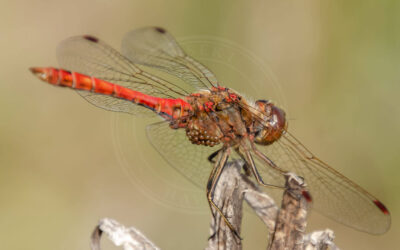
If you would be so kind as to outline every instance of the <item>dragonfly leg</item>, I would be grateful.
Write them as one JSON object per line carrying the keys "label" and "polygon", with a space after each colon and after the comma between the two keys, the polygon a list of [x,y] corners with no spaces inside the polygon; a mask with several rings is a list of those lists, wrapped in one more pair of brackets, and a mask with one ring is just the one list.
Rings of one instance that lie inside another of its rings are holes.
{"label": "dragonfly leg", "polygon": [[[228,159],[229,153],[229,149],[223,149],[218,152],[220,156],[213,169],[208,180],[206,194],[207,192],[207,197],[214,220],[216,219],[215,215],[213,211],[213,208],[219,213],[231,231],[241,240],[241,238],[239,234],[234,227],[229,221],[226,217],[222,211],[215,203],[213,199],[214,198],[214,194],[215,188],[221,174]],[[211,239],[215,234],[215,233],[210,237]]]}
{"label": "dragonfly leg", "polygon": [[[278,171],[282,174],[284,175],[288,174],[288,171],[285,171],[277,166],[276,166],[274,162],[272,161],[266,156],[261,152],[259,151],[254,147],[253,149],[257,156],[258,156],[270,166]],[[306,200],[311,200],[311,198],[308,193],[307,191],[306,194],[303,194]],[[286,187],[280,187],[278,188],[287,189],[287,187]],[[304,178],[300,176],[297,176],[303,179],[304,181]],[[279,186],[275,186],[273,187],[277,187]],[[289,191],[291,192],[290,189]]]}
{"label": "dragonfly leg", "polygon": [[278,171],[282,174],[285,174],[289,171],[286,171],[279,167],[271,160],[265,155],[261,152],[253,145],[252,150],[253,148],[254,153],[259,157],[271,167]]}
{"label": "dragonfly leg", "polygon": [[215,164],[216,163],[215,158],[219,153],[222,149],[220,149],[214,152],[210,155],[209,155],[207,159],[208,159],[208,161]]}
{"label": "dragonfly leg", "polygon": [[[208,160],[212,163],[214,163],[214,166],[211,172],[207,182],[207,196],[208,198],[208,193],[211,188],[212,182],[215,175],[215,173],[218,167],[218,164],[220,160],[221,155],[220,153],[222,149],[220,149],[211,154],[208,158]],[[210,209],[214,219],[215,221],[215,215],[213,210],[212,207],[211,203],[209,202]],[[215,159],[218,155],[220,157],[218,158],[217,159],[218,163],[215,160]],[[212,194],[211,194],[212,196],[214,195]]]}
{"label": "dragonfly leg", "polygon": [[249,150],[246,150],[243,156],[239,149],[237,152],[240,154],[243,159],[245,159],[246,163],[250,165],[250,168],[254,175],[258,184],[265,187],[270,188],[285,189],[285,187],[281,186],[274,185],[272,184],[265,184],[261,176],[258,171],[253,158],[251,155]]}

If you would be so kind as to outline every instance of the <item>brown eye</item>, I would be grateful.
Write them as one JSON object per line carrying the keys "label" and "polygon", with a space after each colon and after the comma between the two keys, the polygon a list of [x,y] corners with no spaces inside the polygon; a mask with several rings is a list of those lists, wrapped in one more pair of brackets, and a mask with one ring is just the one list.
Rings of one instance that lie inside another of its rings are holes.
{"label": "brown eye", "polygon": [[287,123],[284,111],[276,106],[271,102],[263,100],[260,100],[256,102],[257,109],[265,115],[265,119],[266,123],[262,125],[265,126],[259,130],[255,135],[255,142],[259,144],[267,145],[272,143],[280,138],[282,134],[287,128]]}

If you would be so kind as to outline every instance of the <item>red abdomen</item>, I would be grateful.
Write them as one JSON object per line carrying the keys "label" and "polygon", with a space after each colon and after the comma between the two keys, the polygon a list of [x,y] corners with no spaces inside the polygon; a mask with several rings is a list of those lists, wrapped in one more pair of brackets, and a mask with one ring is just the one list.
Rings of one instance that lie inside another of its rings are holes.
{"label": "red abdomen", "polygon": [[57,86],[68,87],[74,89],[92,92],[98,94],[112,96],[116,98],[127,100],[150,109],[164,117],[175,119],[185,116],[187,116],[192,108],[190,104],[179,98],[175,99],[155,97],[115,84],[93,77],[78,73],[50,67],[46,68],[36,68],[38,67],[29,69],[42,80]]}

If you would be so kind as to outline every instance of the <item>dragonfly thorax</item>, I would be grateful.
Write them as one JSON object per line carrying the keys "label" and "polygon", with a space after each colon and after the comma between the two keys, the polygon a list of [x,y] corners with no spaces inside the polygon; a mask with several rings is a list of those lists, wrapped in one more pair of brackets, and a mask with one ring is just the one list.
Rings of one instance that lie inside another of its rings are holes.
{"label": "dragonfly thorax", "polygon": [[222,142],[231,146],[237,144],[238,140],[248,135],[248,126],[251,125],[248,114],[240,108],[240,103],[245,102],[240,95],[226,88],[220,87],[216,88],[212,88],[209,90],[190,95],[187,100],[191,105],[193,109],[193,114],[188,120],[186,126],[186,133],[190,141],[194,144],[213,146]]}

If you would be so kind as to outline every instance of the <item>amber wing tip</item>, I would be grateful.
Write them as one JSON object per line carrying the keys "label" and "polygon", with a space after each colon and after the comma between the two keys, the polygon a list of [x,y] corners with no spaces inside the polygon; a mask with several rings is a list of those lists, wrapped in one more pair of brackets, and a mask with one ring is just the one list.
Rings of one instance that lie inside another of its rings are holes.
{"label": "amber wing tip", "polygon": [[311,194],[307,191],[303,190],[305,191],[302,191],[302,194],[306,201],[310,203],[313,201]]}
{"label": "amber wing tip", "polygon": [[383,213],[387,215],[391,214],[390,213],[389,211],[385,206],[385,205],[378,200],[374,200],[373,202],[382,212]]}

